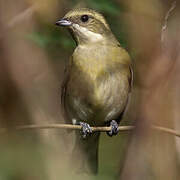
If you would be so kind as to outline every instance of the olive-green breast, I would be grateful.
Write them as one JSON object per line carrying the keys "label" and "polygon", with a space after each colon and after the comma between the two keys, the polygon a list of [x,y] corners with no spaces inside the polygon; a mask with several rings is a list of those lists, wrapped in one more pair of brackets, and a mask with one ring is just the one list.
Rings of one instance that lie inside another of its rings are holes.
{"label": "olive-green breast", "polygon": [[130,62],[129,56],[125,50],[117,46],[108,47],[106,46],[101,46],[97,47],[91,46],[87,48],[86,46],[78,46],[73,55],[72,62],[69,79],[67,86],[66,101],[66,108],[71,118],[75,118],[79,121],[86,121],[91,124],[95,124],[98,125],[102,124],[106,121],[117,118],[124,108],[128,97],[129,89],[129,81],[128,81],[130,74],[129,68]]}

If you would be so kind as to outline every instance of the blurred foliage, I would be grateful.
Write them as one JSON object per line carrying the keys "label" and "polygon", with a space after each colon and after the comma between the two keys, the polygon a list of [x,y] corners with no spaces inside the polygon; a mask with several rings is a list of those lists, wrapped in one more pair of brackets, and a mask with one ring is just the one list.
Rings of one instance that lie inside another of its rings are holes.
{"label": "blurred foliage", "polygon": [[27,38],[31,40],[35,43],[40,47],[45,49],[47,53],[48,54],[52,56],[52,59],[59,59],[59,53],[60,49],[62,49],[68,52],[75,47],[75,43],[73,42],[71,37],[66,33],[63,32],[56,28],[51,26],[51,25],[44,26],[46,25],[44,25],[42,31],[36,31],[32,33],[26,35]]}
{"label": "blurred foliage", "polygon": [[[33,138],[29,138],[35,136],[30,133],[26,133],[24,132],[18,134],[21,136],[17,136],[17,134],[13,134],[13,138],[6,137],[6,135],[4,135],[3,139],[1,136],[0,141],[0,179],[5,180],[16,180],[16,179],[20,180],[25,178],[29,179],[29,178],[41,180],[41,179],[45,180],[47,176],[45,171],[42,149],[45,147],[41,144],[35,142],[38,142]],[[27,138],[23,137],[27,136]]]}

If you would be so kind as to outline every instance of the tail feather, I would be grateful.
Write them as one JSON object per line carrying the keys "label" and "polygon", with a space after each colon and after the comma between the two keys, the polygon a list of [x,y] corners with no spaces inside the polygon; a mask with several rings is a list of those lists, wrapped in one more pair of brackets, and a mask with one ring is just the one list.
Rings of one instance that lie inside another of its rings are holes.
{"label": "tail feather", "polygon": [[93,133],[92,136],[85,138],[87,139],[82,139],[79,134],[76,134],[76,141],[74,149],[72,155],[73,156],[72,159],[74,160],[75,164],[76,168],[75,166],[76,171],[81,172],[79,173],[84,173],[97,174],[98,170],[98,151],[99,137],[100,133]]}

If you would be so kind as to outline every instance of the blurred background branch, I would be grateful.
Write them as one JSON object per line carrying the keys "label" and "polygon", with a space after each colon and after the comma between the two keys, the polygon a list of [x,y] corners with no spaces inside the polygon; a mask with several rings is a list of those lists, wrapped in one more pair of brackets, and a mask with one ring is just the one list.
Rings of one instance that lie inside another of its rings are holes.
{"label": "blurred background branch", "polygon": [[7,22],[7,27],[11,28],[19,24],[19,23],[23,23],[23,21],[28,20],[33,14],[35,10],[34,11],[34,7],[30,7],[24,10],[24,11],[19,14],[18,14],[14,17],[12,17],[14,18],[9,21],[11,22]]}
{"label": "blurred background branch", "polygon": [[161,34],[161,40],[163,44],[164,36],[164,31],[168,30],[167,29],[168,24],[168,20],[171,14],[176,7],[176,3],[178,2],[175,1],[173,2],[172,3],[172,4],[170,8],[167,12],[164,19],[164,23],[162,27]]}

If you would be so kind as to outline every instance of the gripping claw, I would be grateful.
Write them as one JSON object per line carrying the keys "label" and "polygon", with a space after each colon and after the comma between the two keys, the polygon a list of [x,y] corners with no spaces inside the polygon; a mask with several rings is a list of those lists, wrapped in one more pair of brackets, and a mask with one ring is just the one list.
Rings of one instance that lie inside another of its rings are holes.
{"label": "gripping claw", "polygon": [[92,134],[92,130],[89,124],[82,122],[80,122],[81,128],[82,126],[81,133],[83,138],[85,138],[89,135]]}
{"label": "gripping claw", "polygon": [[117,135],[118,131],[118,123],[114,120],[113,119],[110,123],[111,130],[108,132],[107,133],[108,135],[112,137],[113,135]]}

